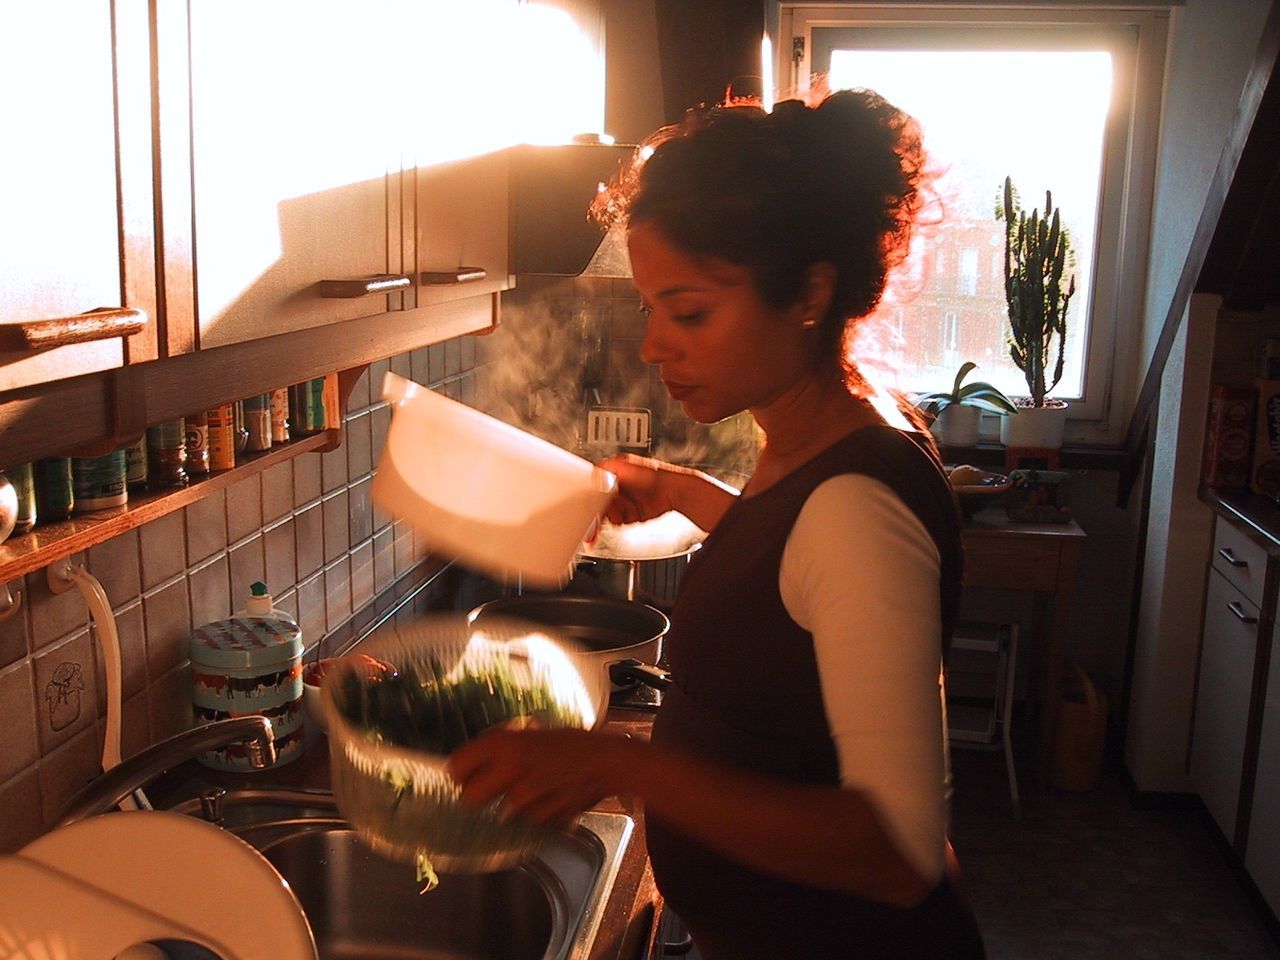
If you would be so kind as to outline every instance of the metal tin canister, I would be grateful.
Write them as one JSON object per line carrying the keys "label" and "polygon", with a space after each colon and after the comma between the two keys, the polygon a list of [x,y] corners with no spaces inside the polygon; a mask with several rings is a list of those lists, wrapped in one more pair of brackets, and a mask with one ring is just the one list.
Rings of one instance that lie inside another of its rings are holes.
{"label": "metal tin canister", "polygon": [[[239,616],[202,625],[189,636],[193,683],[193,707],[198,723],[254,714],[266,715],[272,722],[278,765],[294,760],[302,751],[303,688],[301,662],[303,647],[301,629],[290,620],[272,617]],[[253,770],[244,747],[237,744],[200,755],[200,762],[215,769],[239,771]]]}

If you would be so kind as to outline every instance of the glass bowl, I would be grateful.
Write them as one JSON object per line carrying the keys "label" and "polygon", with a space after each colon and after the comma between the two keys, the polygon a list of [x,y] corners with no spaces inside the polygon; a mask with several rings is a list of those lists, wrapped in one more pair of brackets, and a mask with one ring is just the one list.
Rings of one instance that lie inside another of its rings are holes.
{"label": "glass bowl", "polygon": [[382,628],[334,665],[321,688],[329,737],[332,790],[339,810],[366,843],[383,855],[446,872],[485,872],[512,867],[563,828],[539,825],[504,815],[498,801],[481,808],[461,805],[459,787],[446,770],[447,757],[454,748],[494,725],[509,722],[588,728],[594,726],[607,696],[600,670],[583,669],[570,645],[549,628],[508,618],[473,625],[462,613],[434,615]]}

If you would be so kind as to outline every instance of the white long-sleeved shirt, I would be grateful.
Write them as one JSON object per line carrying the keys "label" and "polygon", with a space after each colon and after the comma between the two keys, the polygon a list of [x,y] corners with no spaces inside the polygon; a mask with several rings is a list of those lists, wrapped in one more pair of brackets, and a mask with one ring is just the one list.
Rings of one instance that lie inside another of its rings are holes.
{"label": "white long-sleeved shirt", "polygon": [[866,476],[846,473],[826,480],[808,498],[788,539],[780,567],[780,593],[789,616],[813,635],[824,706],[837,753],[842,784],[868,794],[902,853],[925,877],[940,879],[944,870],[947,823],[948,766],[940,653],[939,553],[924,525],[886,484]]}

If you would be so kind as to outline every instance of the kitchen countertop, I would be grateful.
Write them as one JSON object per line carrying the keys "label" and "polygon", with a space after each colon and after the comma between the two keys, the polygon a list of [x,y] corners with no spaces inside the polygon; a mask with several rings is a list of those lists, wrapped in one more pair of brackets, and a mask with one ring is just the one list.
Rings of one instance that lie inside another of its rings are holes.
{"label": "kitchen countertop", "polygon": [[1268,497],[1250,492],[1220,491],[1202,487],[1199,497],[1212,507],[1216,513],[1245,526],[1253,536],[1271,555],[1280,556],[1280,504]]}
{"label": "kitchen countertop", "polygon": [[[645,848],[643,822],[638,806],[628,801],[609,798],[595,809],[628,814],[635,822],[635,830],[623,856],[589,960],[638,960],[652,955],[661,900],[655,888]],[[148,786],[148,796],[159,809],[196,796],[212,785],[230,789],[243,788],[282,787],[329,789],[328,739],[321,731],[307,730],[303,756],[284,766],[256,773],[233,773],[211,770],[192,760],[177,767]],[[652,723],[652,711],[614,708],[607,714],[605,731],[647,739]]]}

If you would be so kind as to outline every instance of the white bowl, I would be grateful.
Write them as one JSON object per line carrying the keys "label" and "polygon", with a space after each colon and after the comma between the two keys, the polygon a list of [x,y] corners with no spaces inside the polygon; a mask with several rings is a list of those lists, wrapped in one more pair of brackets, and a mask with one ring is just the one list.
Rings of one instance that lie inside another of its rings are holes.
{"label": "white bowl", "polygon": [[383,383],[383,397],[395,403],[392,421],[371,490],[375,503],[412,523],[431,551],[456,558],[464,565],[503,581],[520,579],[535,587],[556,587],[568,580],[574,555],[612,497],[617,481],[614,475],[546,441],[389,372]]}

